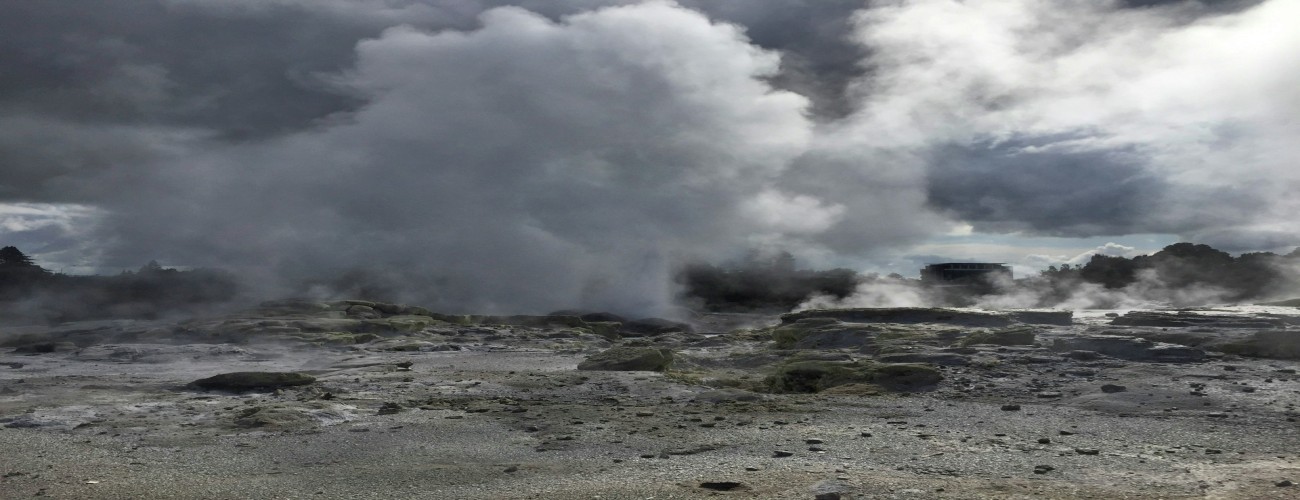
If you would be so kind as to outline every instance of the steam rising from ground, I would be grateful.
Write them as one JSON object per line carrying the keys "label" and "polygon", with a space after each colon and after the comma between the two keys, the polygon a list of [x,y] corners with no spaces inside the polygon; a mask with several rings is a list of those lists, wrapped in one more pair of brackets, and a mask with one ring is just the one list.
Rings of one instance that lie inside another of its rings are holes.
{"label": "steam rising from ground", "polygon": [[[556,2],[134,0],[103,15],[133,27],[132,9],[187,23],[219,42],[202,57],[163,49],[189,46],[191,33],[146,26],[124,36],[100,26],[75,36],[5,25],[22,78],[0,81],[0,131],[0,153],[6,169],[0,201],[80,207],[94,233],[53,224],[21,236],[50,244],[37,258],[74,254],[73,241],[105,267],[133,267],[154,258],[168,265],[232,267],[271,294],[368,295],[455,310],[536,312],[573,306],[660,315],[672,305],[674,271],[682,262],[728,258],[745,248],[781,249],[820,262],[864,261],[963,226],[980,231],[1062,236],[1168,233],[1214,244],[1294,245],[1299,175],[1293,118],[1300,113],[1299,0],[1240,1],[1218,10],[1193,2],[1129,9],[1135,2],[1047,1],[747,2],[586,1]],[[1132,291],[1080,289],[1060,303],[1119,304],[1138,296],[1178,302],[1213,299],[1214,290],[1173,291],[1148,282]],[[927,298],[905,283],[878,283],[856,295],[852,304],[905,305]],[[17,17],[63,20],[60,9],[101,7],[33,1]],[[232,22],[256,33],[291,34],[251,48],[219,27]],[[991,305],[1042,303],[1042,292],[1033,285],[989,300]],[[229,74],[250,75],[212,88],[205,82]]]}
{"label": "steam rising from ground", "polygon": [[[989,289],[978,291],[965,287],[927,285],[918,280],[870,277],[861,281],[851,295],[842,298],[821,294],[814,295],[796,307],[794,311],[833,308],[908,307],[973,307],[993,310],[1043,308],[1070,310],[1105,309],[1148,309],[1235,304],[1240,302],[1240,292],[1208,283],[1170,285],[1156,269],[1137,270],[1135,282],[1122,287],[1109,288],[1099,283],[1088,282],[1078,278],[1054,279],[1046,275],[1017,280],[998,275]],[[1250,302],[1293,298],[1300,293],[1300,266],[1292,265],[1275,269],[1289,286],[1255,299]]]}
{"label": "steam rising from ground", "polygon": [[[220,255],[227,262],[265,262],[267,271],[298,279],[360,270],[359,281],[372,280],[381,294],[480,311],[556,309],[575,305],[622,311],[661,311],[668,307],[671,264],[683,255],[720,251],[766,225],[786,227],[780,207],[795,203],[801,215],[821,210],[817,203],[784,195],[770,183],[805,146],[811,133],[802,96],[774,90],[760,79],[777,71],[778,56],[747,44],[739,30],[669,4],[655,3],[575,15],[558,23],[516,7],[484,12],[478,31],[430,33],[398,26],[358,45],[356,67],[333,82],[366,101],[366,106],[313,130],[265,143],[218,148],[198,158],[175,159],[182,171],[140,181],[157,196],[118,202],[113,230],[141,242],[166,242],[165,248],[190,247],[180,254]],[[760,191],[774,208],[762,217],[747,217],[748,197]],[[148,217],[155,223],[144,227],[133,221]]]}

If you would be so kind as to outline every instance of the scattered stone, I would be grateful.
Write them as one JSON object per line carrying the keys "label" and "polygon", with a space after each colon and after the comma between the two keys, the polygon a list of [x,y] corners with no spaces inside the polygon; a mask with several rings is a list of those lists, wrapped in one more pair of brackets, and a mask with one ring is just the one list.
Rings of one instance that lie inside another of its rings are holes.
{"label": "scattered stone", "polygon": [[1047,392],[1040,392],[1035,395],[1039,398],[1046,399],[1058,398],[1062,397],[1062,392],[1049,391]]}
{"label": "scattered stone", "polygon": [[1105,384],[1101,386],[1101,391],[1104,393],[1116,393],[1123,392],[1127,391],[1127,387],[1122,385],[1110,384]]}
{"label": "scattered stone", "polygon": [[263,428],[276,428],[299,427],[315,423],[301,412],[290,408],[254,406],[240,410],[235,416],[233,423],[235,427],[248,429]]}
{"label": "scattered stone", "polygon": [[1075,448],[1075,452],[1080,455],[1099,455],[1101,450],[1093,448]]}
{"label": "scattered stone", "polygon": [[1017,411],[1021,410],[1021,405],[1017,404],[1006,404],[1001,406],[1001,411]]}
{"label": "scattered stone", "polygon": [[1045,474],[1056,469],[1050,465],[1036,465],[1032,471],[1036,474]]}
{"label": "scattered stone", "polygon": [[1274,483],[1276,487],[1289,487],[1293,486],[1294,483],[1292,481],[1283,479],[1285,480],[1281,480]]}
{"label": "scattered stone", "polygon": [[403,410],[403,406],[401,404],[393,402],[384,402],[378,410],[377,415],[387,415],[394,414],[398,413]]}
{"label": "scattered stone", "polygon": [[780,458],[793,456],[794,454],[793,452],[778,450],[773,452],[773,458]]}
{"label": "scattered stone", "polygon": [[810,445],[823,444],[825,440],[814,438],[808,438],[810,439],[805,439],[805,443]]}
{"label": "scattered stone", "polygon": [[1043,437],[1045,438],[1040,438],[1036,441],[1040,444],[1050,444],[1051,442],[1050,438],[1049,438]]}

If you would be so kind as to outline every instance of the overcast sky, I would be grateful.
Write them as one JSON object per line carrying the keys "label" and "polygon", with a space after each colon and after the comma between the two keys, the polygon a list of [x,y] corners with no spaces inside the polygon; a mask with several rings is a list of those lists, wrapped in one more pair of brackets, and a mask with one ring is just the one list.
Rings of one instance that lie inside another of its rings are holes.
{"label": "overcast sky", "polygon": [[1300,122],[1300,0],[1230,1],[1005,0],[1001,1],[684,0],[679,2],[615,0],[0,0],[0,221],[0,243],[19,246],[48,267],[73,272],[134,268],[154,258],[167,265],[224,267],[259,278],[268,290],[305,279],[359,270],[408,299],[449,308],[526,312],[573,306],[652,312],[670,304],[672,267],[686,260],[728,260],[750,249],[789,250],[808,264],[914,274],[925,261],[974,259],[1012,262],[1021,272],[1102,252],[1121,255],[1150,252],[1175,241],[1195,241],[1231,251],[1288,251],[1300,243]]}

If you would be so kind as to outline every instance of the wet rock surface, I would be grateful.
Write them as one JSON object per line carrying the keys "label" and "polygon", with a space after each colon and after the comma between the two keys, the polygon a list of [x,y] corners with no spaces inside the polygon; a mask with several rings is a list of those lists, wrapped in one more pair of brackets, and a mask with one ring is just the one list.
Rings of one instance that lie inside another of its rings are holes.
{"label": "wet rock surface", "polygon": [[[1290,355],[1298,330],[1283,310],[1158,311],[1177,320],[1191,313],[1205,316],[1182,326],[1121,325],[1099,312],[1054,325],[1062,316],[939,310],[807,311],[793,315],[704,315],[687,322],[634,320],[593,311],[563,311],[541,316],[444,315],[414,306],[363,301],[279,301],[241,314],[176,321],[104,322],[0,330],[0,496],[84,498],[793,498],[1289,498],[1300,475],[1300,365]],[[219,388],[196,385],[218,374],[235,384]]]}

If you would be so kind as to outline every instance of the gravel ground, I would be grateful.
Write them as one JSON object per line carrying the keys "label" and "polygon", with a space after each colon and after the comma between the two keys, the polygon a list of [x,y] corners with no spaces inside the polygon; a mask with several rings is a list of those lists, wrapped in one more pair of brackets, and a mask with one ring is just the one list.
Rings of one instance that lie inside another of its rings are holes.
{"label": "gravel ground", "polygon": [[[334,346],[287,342],[263,343],[80,342],[85,345],[38,354],[0,347],[0,497],[7,498],[584,498],[618,499],[715,498],[1297,498],[1300,490],[1284,481],[1300,481],[1300,378],[1295,361],[1214,356],[1195,363],[1134,362],[1111,358],[1068,360],[1035,347],[975,349],[971,364],[942,367],[943,383],[912,392],[770,394],[727,388],[670,372],[577,371],[579,361],[615,343],[549,328],[466,327],[432,328],[365,345]],[[317,377],[312,385],[241,394],[198,390],[185,384],[218,372],[299,371]],[[665,340],[686,360],[739,359],[771,352],[770,341],[739,335]],[[1093,326],[1079,324],[1043,331],[1040,340],[1077,334]],[[726,368],[758,378],[767,372],[738,362]],[[415,338],[427,343],[421,350],[402,350],[393,345]],[[1123,391],[1102,391],[1102,385],[1123,386]],[[100,332],[132,327],[120,323]]]}

